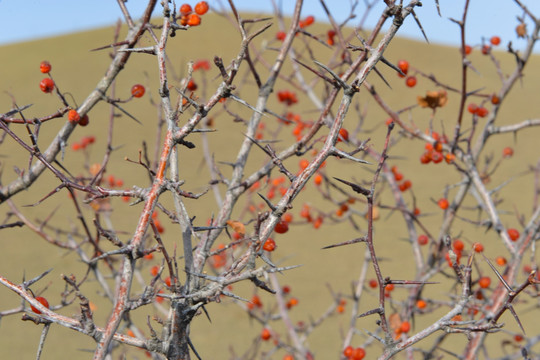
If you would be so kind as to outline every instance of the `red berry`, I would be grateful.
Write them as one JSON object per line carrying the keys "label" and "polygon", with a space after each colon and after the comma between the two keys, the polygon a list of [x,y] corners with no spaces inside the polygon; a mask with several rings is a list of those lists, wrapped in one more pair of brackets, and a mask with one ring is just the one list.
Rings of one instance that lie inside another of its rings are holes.
{"label": "red berry", "polygon": [[490,286],[491,280],[489,277],[481,277],[478,282],[480,287],[483,288],[488,288]]}
{"label": "red berry", "polygon": [[286,38],[286,33],[282,31],[280,31],[276,33],[276,39],[282,41]]}
{"label": "red berry", "polygon": [[501,40],[499,36],[492,36],[490,40],[491,44],[496,46],[500,44],[501,42]]}
{"label": "red berry", "polygon": [[373,279],[372,278],[369,282],[369,287],[374,288],[375,288],[379,285],[378,284],[377,280]]}
{"label": "red berry", "polygon": [[89,118],[87,114],[85,114],[79,121],[79,125],[85,127],[83,126],[87,126],[89,123]]}
{"label": "red berry", "polygon": [[431,159],[434,163],[438,163],[442,162],[443,158],[443,156],[441,152],[438,152],[436,151],[431,154]]}
{"label": "red berry", "polygon": [[282,220],[276,224],[274,231],[279,234],[281,234],[286,233],[289,229],[288,223],[287,222]]}
{"label": "red berry", "polygon": [[42,92],[43,91],[45,93],[51,93],[54,89],[55,85],[53,80],[49,78],[44,78],[40,83],[39,85]]}
{"label": "red berry", "polygon": [[405,60],[399,60],[398,63],[398,68],[406,75],[408,72],[409,66],[409,62]]}
{"label": "red berry", "polygon": [[410,76],[406,78],[406,84],[407,86],[412,88],[413,87],[417,84],[417,80],[415,76]]}
{"label": "red berry", "polygon": [[78,123],[80,119],[80,116],[76,110],[72,109],[68,111],[68,119],[70,123]]}
{"label": "red berry", "polygon": [[485,44],[484,46],[483,44],[481,51],[483,55],[488,55],[490,53],[491,47],[489,45]]}
{"label": "red berry", "polygon": [[419,236],[417,240],[419,245],[424,245],[428,244],[429,240],[428,236],[427,236],[423,234]]}
{"label": "red berry", "polygon": [[138,98],[142,97],[145,93],[145,88],[144,86],[140,84],[136,84],[131,88],[131,92],[132,96]]}
{"label": "red berry", "polygon": [[192,12],[192,8],[191,5],[187,4],[182,4],[179,11],[181,15],[186,15]]}
{"label": "red berry", "polygon": [[472,51],[472,47],[469,45],[465,45],[464,51],[466,55],[469,55]]}
{"label": "red berry", "polygon": [[303,24],[304,22],[304,27],[308,26],[314,23],[315,19],[314,16],[310,15],[305,18]]}
{"label": "red berry", "polygon": [[513,228],[511,228],[507,230],[507,231],[509,238],[513,241],[517,241],[519,239],[520,235],[519,231]]}
{"label": "red berry", "polygon": [[467,109],[471,114],[475,114],[478,110],[478,106],[476,104],[472,103],[468,105]]}
{"label": "red berry", "polygon": [[187,87],[187,89],[191,91],[195,91],[198,87],[196,83],[195,83],[193,79],[192,79],[188,82]]}
{"label": "red berry", "polygon": [[441,209],[445,210],[449,207],[449,203],[447,199],[443,198],[442,198],[438,201],[438,205]]}
{"label": "red berry", "polygon": [[[36,300],[42,304],[42,305],[48,309],[49,309],[49,304],[47,300],[43,297],[39,296],[34,298]],[[34,313],[39,314],[41,314],[41,311],[37,309],[37,308],[32,305],[31,304],[31,309]]]}
{"label": "red berry", "polygon": [[40,71],[43,73],[49,73],[51,70],[51,64],[47,61],[42,61],[40,64]]}
{"label": "red berry", "polygon": [[208,12],[209,8],[209,6],[207,2],[205,1],[201,1],[195,5],[195,12],[199,15],[203,15]]}
{"label": "red berry", "polygon": [[482,118],[486,116],[490,112],[484,107],[479,107],[476,112],[478,116]]}
{"label": "red berry", "polygon": [[266,251],[271,252],[275,250],[276,246],[276,244],[274,240],[270,238],[268,238],[265,242],[263,246],[263,249]]}
{"label": "red berry", "polygon": [[344,141],[348,141],[349,139],[349,134],[347,130],[343,128],[342,127],[339,131],[338,142],[342,140]]}

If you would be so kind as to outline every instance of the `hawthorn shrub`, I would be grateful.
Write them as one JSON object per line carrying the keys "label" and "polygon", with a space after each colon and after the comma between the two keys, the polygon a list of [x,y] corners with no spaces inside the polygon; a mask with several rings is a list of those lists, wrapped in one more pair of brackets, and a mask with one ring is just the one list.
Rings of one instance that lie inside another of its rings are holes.
{"label": "hawthorn shrub", "polygon": [[[191,60],[178,71],[176,53],[167,52],[172,43],[206,25],[207,2],[177,4],[153,0],[137,22],[121,0],[119,6],[129,30],[123,39],[120,25],[111,44],[93,50],[112,56],[108,68],[80,104],[55,76],[63,70],[50,61],[36,61],[36,84],[57,110],[32,118],[29,104],[19,104],[13,93],[13,106],[0,115],[3,147],[15,157],[24,154],[11,179],[0,186],[0,201],[4,204],[3,241],[22,235],[57,249],[42,257],[42,273],[24,275],[25,262],[9,269],[23,280],[0,274],[0,282],[20,300],[18,306],[0,308],[0,317],[19,315],[43,329],[41,339],[35,339],[37,357],[47,353],[47,335],[59,326],[94,340],[93,359],[125,356],[176,359],[202,358],[195,323],[208,322],[205,318],[239,309],[257,330],[242,334],[243,343],[232,350],[229,358],[313,359],[325,356],[343,359],[390,358],[400,353],[407,358],[538,358],[538,293],[536,242],[540,226],[540,167],[518,159],[537,154],[533,135],[540,119],[501,118],[513,88],[528,80],[526,70],[540,27],[540,20],[518,1],[524,17],[516,19],[516,34],[491,35],[475,44],[461,43],[457,65],[449,74],[433,74],[402,55],[392,55],[392,41],[404,21],[415,21],[423,33],[416,0],[403,4],[390,1],[382,14],[365,13],[380,18],[376,28],[366,31],[353,15],[340,25],[322,0],[327,16],[324,22],[312,17],[298,0],[291,20],[278,13],[270,18],[242,17],[232,2],[222,14],[240,34],[236,57]],[[316,285],[311,298],[302,297],[302,283],[287,284],[293,273],[302,271],[293,260],[294,241],[307,236],[300,255],[319,259],[319,269],[311,280]],[[123,79],[124,68],[138,57],[153,57],[155,70],[138,79]],[[116,141],[116,125],[140,151],[124,150]],[[456,23],[456,35],[465,40],[467,6]],[[319,313],[297,314],[309,302],[325,306]],[[93,117],[99,104],[110,107],[108,120]],[[141,107],[157,111],[156,122],[141,118]],[[150,124],[156,147],[146,132],[136,132],[136,127]],[[477,74],[484,71],[498,76],[498,86]],[[52,205],[58,203],[68,219],[58,220]],[[33,209],[46,208],[46,218],[28,216]],[[154,9],[161,5],[162,20],[150,22]],[[31,189],[33,198],[30,204],[17,200]],[[232,335],[230,329],[218,330],[225,344]],[[54,258],[67,257],[79,261],[73,267]],[[53,264],[62,275],[60,279],[48,277]],[[525,140],[500,146],[512,134],[517,138]],[[511,183],[525,179],[526,187],[512,188]],[[514,203],[518,192],[526,192],[523,203]],[[322,345],[310,340],[323,333]],[[398,91],[398,102],[388,94]],[[181,56],[191,56],[187,46]]]}

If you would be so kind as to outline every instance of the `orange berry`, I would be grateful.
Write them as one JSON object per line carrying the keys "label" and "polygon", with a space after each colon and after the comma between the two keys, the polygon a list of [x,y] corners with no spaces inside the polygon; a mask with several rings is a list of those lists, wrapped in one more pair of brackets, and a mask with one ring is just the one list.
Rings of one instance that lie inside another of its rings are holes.
{"label": "orange berry", "polygon": [[484,246],[480,243],[475,243],[474,245],[473,243],[473,248],[475,252],[480,253],[482,253],[484,250]]}
{"label": "orange berry", "polygon": [[269,330],[266,328],[264,328],[261,333],[261,339],[265,341],[269,340],[271,337],[272,336],[270,330]]}
{"label": "orange berry", "polygon": [[51,64],[47,61],[42,61],[40,64],[40,71],[43,73],[49,73],[51,70]]}
{"label": "orange berry", "polygon": [[321,184],[323,180],[323,176],[320,174],[316,174],[314,178],[314,182],[316,185],[320,185]]}
{"label": "orange berry", "polygon": [[301,159],[303,160],[300,160],[299,165],[300,169],[302,170],[306,169],[309,165],[309,161],[305,159]]}
{"label": "orange berry", "polygon": [[461,240],[457,239],[456,239],[453,244],[453,247],[455,251],[459,251],[459,252],[463,250],[464,248],[464,244]]}
{"label": "orange berry", "polygon": [[517,241],[519,239],[520,235],[519,231],[513,228],[509,229],[507,231],[509,238],[513,241]]}
{"label": "orange berry", "polygon": [[441,209],[445,210],[449,207],[449,203],[447,199],[443,198],[442,198],[438,201],[438,205]]}
{"label": "orange berry", "polygon": [[187,25],[192,26],[192,27],[197,26],[201,24],[201,20],[199,16],[199,15],[192,13],[187,16]]}
{"label": "orange berry", "polygon": [[490,286],[491,280],[489,277],[481,277],[478,282],[480,287],[483,288],[488,288]]}
{"label": "orange berry", "polygon": [[478,106],[474,103],[470,103],[467,108],[467,109],[469,112],[469,113],[473,114],[477,113],[478,109]]}
{"label": "orange berry", "polygon": [[516,334],[514,337],[514,341],[519,342],[523,341],[524,337],[521,335],[520,334]]}
{"label": "orange berry", "polygon": [[153,253],[150,253],[143,256],[143,258],[147,260],[152,260],[154,257]]}
{"label": "orange berry", "polygon": [[54,90],[55,84],[53,80],[49,78],[44,78],[40,83],[39,85],[42,92],[46,93],[50,93]]}
{"label": "orange berry", "polygon": [[263,249],[266,251],[271,252],[275,250],[276,246],[276,244],[274,240],[270,238],[268,238],[265,242],[263,246]]}
{"label": "orange berry", "polygon": [[421,299],[419,299],[416,303],[416,307],[419,309],[424,309],[428,306],[427,305],[426,301],[425,301]]}
{"label": "orange berry", "polygon": [[295,306],[298,305],[299,302],[297,298],[294,297],[292,298],[288,301],[286,305],[287,309],[290,309]]}
{"label": "orange berry", "polygon": [[207,2],[205,1],[201,1],[195,5],[195,12],[199,15],[203,15],[207,13],[209,9],[209,6]]}
{"label": "orange berry", "polygon": [[159,272],[159,266],[156,265],[152,267],[150,271],[151,275],[155,277]]}
{"label": "orange berry", "polygon": [[507,261],[506,258],[502,257],[503,256],[498,256],[495,261],[496,261],[497,265],[502,266],[506,265]]}
{"label": "orange berry", "polygon": [[514,152],[512,148],[510,147],[505,147],[503,150],[503,158],[508,158],[513,156]]}
{"label": "orange berry", "polygon": [[488,55],[490,53],[491,49],[491,47],[489,45],[485,44],[484,46],[483,44],[481,51],[483,55]]}
{"label": "orange berry", "polygon": [[405,321],[401,323],[400,329],[402,333],[406,333],[410,331],[411,326],[409,322],[407,321]]}
{"label": "orange berry", "polygon": [[354,349],[352,346],[347,346],[343,351],[343,355],[348,358],[352,357],[352,356]]}
{"label": "orange berry", "polygon": [[[42,304],[42,305],[48,309],[49,309],[49,304],[47,300],[44,297],[38,296],[34,298],[36,300]],[[37,308],[32,305],[31,304],[31,309],[34,313],[39,314],[41,314],[41,311],[37,309]]]}
{"label": "orange berry", "polygon": [[128,330],[127,333],[128,336],[132,337],[136,337],[134,332],[132,330]]}
{"label": "orange berry", "polygon": [[365,356],[365,351],[363,348],[359,347],[355,349],[354,349],[353,353],[351,357],[352,360],[362,360]]}
{"label": "orange berry", "polygon": [[403,192],[407,190],[412,187],[412,182],[410,180],[406,180],[401,184],[399,186],[399,190]]}
{"label": "orange berry", "polygon": [[283,358],[283,360],[294,360],[294,356],[290,354],[286,354]]}
{"label": "orange berry", "polygon": [[145,93],[145,88],[143,85],[139,84],[134,84],[131,89],[131,93],[133,97],[138,98],[142,97]]}
{"label": "orange berry", "polygon": [[411,88],[415,86],[417,84],[417,80],[415,76],[410,76],[406,78],[406,85]]}
{"label": "orange berry", "polygon": [[385,291],[389,292],[393,291],[395,286],[393,285],[395,284],[387,284],[385,287]]}
{"label": "orange berry", "polygon": [[496,105],[500,103],[500,99],[497,95],[493,94],[491,97],[491,103],[494,105]]}
{"label": "orange berry", "polygon": [[186,15],[192,12],[192,8],[191,5],[184,3],[186,4],[182,4],[179,10],[180,14],[185,15]]}
{"label": "orange berry", "polygon": [[348,141],[349,139],[349,134],[347,130],[343,128],[342,127],[339,131],[338,142],[343,140],[344,141]]}
{"label": "orange berry", "polygon": [[409,62],[405,60],[399,60],[398,63],[398,68],[406,75],[408,72],[409,66]]}
{"label": "orange berry", "polygon": [[78,123],[79,119],[80,121],[80,116],[76,110],[72,109],[68,111],[68,119],[70,123]]}
{"label": "orange berry", "polygon": [[472,47],[469,45],[465,45],[464,51],[466,55],[469,55],[472,51]]}
{"label": "orange berry", "polygon": [[450,164],[451,163],[455,160],[455,155],[451,153],[447,153],[445,156],[445,159],[446,163]]}
{"label": "orange berry", "polygon": [[167,286],[170,287],[171,285],[171,279],[169,275],[164,281]]}
{"label": "orange berry", "polygon": [[493,36],[492,38],[491,36],[490,42],[491,44],[496,46],[500,44],[501,42],[501,40],[499,36]]}

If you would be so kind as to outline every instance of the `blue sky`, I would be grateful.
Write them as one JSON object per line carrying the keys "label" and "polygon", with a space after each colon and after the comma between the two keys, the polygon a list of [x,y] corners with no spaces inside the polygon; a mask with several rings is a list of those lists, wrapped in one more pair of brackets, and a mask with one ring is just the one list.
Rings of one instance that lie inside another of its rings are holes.
{"label": "blue sky", "polygon": [[[52,36],[110,25],[114,23],[121,15],[116,0],[0,0],[0,45],[10,43]],[[515,38],[514,29],[517,23],[516,17],[523,14],[513,0],[471,0],[467,30],[467,43],[480,44],[482,37],[488,38],[494,35],[500,35],[503,41]],[[460,19],[465,0],[439,0],[442,14],[442,18],[438,16],[434,0],[424,0],[424,6],[417,9],[417,13],[431,42],[454,45],[460,44],[458,27],[447,19],[450,17]],[[234,0],[237,7],[243,11],[262,12],[272,10],[271,0]],[[352,0],[325,0],[337,20],[341,21],[348,15]],[[313,15],[321,22],[325,17],[319,0],[305,0],[304,15]],[[421,34],[413,20],[409,18],[400,31],[401,36],[421,39]],[[140,16],[146,0],[128,0],[127,5],[134,17]],[[540,0],[521,0],[529,9],[540,16]],[[294,0],[274,0],[282,5],[286,14],[290,14],[294,5]],[[358,22],[365,9],[364,0],[360,0],[356,13]],[[211,7],[219,8],[221,4],[227,4],[227,0],[207,0]],[[384,7],[384,1],[380,0],[371,15],[380,14]],[[377,17],[372,15],[368,24],[372,26]],[[159,15],[159,4],[155,14]],[[196,0],[188,2],[194,4]],[[177,2],[178,6],[183,2]]]}

